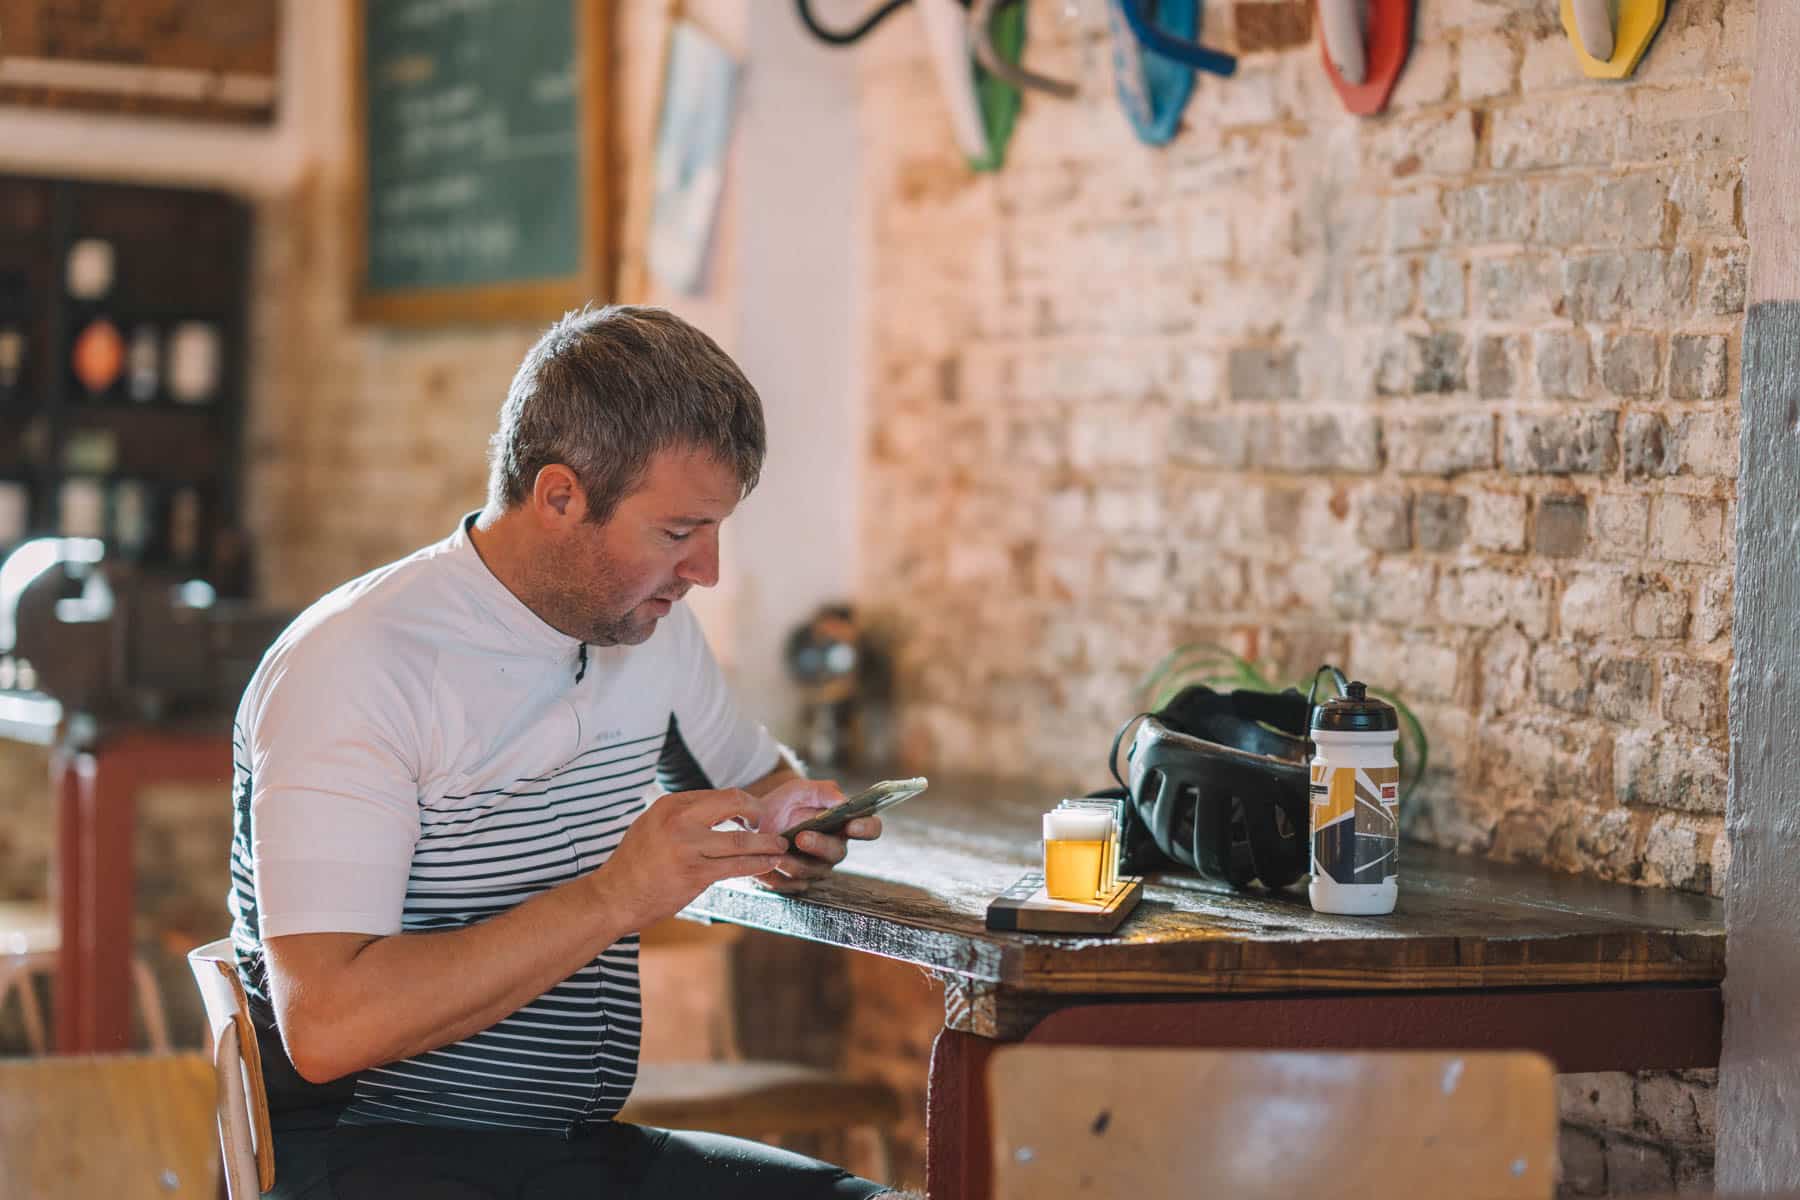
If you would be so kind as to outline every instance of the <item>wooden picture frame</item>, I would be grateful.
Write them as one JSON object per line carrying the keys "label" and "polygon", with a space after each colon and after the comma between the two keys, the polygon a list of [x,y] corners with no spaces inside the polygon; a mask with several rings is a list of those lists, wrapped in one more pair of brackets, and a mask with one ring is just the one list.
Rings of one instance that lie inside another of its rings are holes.
{"label": "wooden picture frame", "polygon": [[266,128],[275,122],[281,97],[280,60],[283,17],[300,11],[277,0],[242,0],[215,6],[176,3],[170,0],[91,0],[79,6],[0,0],[0,105],[71,112],[168,119],[188,123]]}
{"label": "wooden picture frame", "polygon": [[357,322],[407,326],[546,321],[591,300],[606,300],[615,279],[615,192],[612,176],[612,0],[570,0],[575,40],[580,161],[575,172],[581,188],[579,219],[581,239],[577,270],[567,276],[463,285],[376,290],[370,287],[369,95],[365,82],[369,10],[382,0],[353,0],[351,32],[352,121],[354,153],[351,225],[353,261],[351,308]]}

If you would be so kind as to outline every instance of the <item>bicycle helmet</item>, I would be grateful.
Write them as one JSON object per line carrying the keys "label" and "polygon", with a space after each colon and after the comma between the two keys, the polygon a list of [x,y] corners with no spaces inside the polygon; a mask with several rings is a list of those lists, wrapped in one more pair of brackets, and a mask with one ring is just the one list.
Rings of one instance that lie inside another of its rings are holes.
{"label": "bicycle helmet", "polygon": [[[1241,691],[1221,693],[1197,684],[1184,690],[1163,710],[1127,721],[1114,740],[1110,766],[1128,801],[1121,839],[1122,869],[1133,874],[1179,865],[1191,869],[1207,881],[1241,889],[1257,882],[1270,889],[1289,887],[1309,871],[1309,698],[1293,688],[1280,693]],[[1118,747],[1134,726],[1126,779],[1119,776]]]}

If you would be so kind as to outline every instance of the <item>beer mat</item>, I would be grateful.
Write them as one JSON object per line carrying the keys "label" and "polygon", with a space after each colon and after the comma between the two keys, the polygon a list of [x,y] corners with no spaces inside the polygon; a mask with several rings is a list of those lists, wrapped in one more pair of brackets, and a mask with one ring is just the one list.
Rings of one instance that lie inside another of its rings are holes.
{"label": "beer mat", "polygon": [[1103,904],[1082,904],[1050,899],[1045,890],[1043,872],[1034,871],[1025,875],[991,901],[986,911],[985,928],[995,931],[1078,933],[1112,933],[1129,916],[1143,895],[1142,877],[1121,877],[1115,890]]}

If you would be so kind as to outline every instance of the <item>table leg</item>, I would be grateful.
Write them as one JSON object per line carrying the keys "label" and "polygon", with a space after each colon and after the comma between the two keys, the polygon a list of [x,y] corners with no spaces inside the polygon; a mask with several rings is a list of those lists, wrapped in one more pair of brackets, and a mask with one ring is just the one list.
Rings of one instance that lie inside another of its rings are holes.
{"label": "table leg", "polygon": [[50,767],[52,791],[56,806],[57,865],[52,887],[60,934],[56,977],[52,988],[56,1048],[65,1054],[93,1051],[86,1011],[92,986],[92,940],[88,920],[89,856],[87,852],[87,814],[94,810],[95,764],[91,754],[58,749],[52,752]]}
{"label": "table leg", "polygon": [[1005,1043],[946,1028],[939,1033],[932,1049],[927,1097],[926,1190],[928,1200],[988,1200],[991,1189],[990,1137],[985,1073],[992,1053]]}
{"label": "table leg", "polygon": [[134,848],[136,791],[142,779],[132,760],[118,761],[103,748],[97,755],[93,787],[89,789],[87,842],[89,855],[88,898],[92,953],[88,976],[87,1029],[92,1052],[117,1053],[133,1049],[131,965],[134,957],[133,922],[136,909]]}
{"label": "table leg", "polygon": [[138,789],[152,782],[226,783],[231,777],[231,742],[228,736],[133,733],[77,747],[64,745],[52,750],[51,777],[58,838],[55,902],[62,934],[56,990],[57,1049],[69,1053],[120,1052],[132,1047],[132,1003],[133,921],[135,910],[135,806]]}

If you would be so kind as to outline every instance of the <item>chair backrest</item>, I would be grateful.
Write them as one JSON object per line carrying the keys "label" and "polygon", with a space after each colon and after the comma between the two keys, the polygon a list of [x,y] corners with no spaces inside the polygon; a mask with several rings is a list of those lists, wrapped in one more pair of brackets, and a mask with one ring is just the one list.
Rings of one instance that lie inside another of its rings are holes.
{"label": "chair backrest", "polygon": [[1549,1200],[1554,1191],[1558,1125],[1552,1066],[1531,1053],[1302,1053],[1184,1049],[1114,1049],[1026,1045],[1000,1048],[989,1062],[995,1200],[1122,1197],[1162,1200],[1208,1195],[1244,1200],[1283,1200],[1311,1194],[1354,1200],[1453,1194],[1491,1200]]}
{"label": "chair backrest", "polygon": [[641,1006],[645,1018],[640,1035],[639,1063],[690,1062],[696,1060],[721,1061],[739,1059],[732,995],[738,943],[742,933],[741,927],[667,918],[641,932],[639,963]]}
{"label": "chair backrest", "polygon": [[231,1200],[249,1200],[274,1187],[274,1159],[268,1107],[258,1044],[231,939],[223,938],[190,951],[187,958],[203,1000],[213,1045],[218,1133]]}
{"label": "chair backrest", "polygon": [[0,1194],[46,1200],[84,1200],[97,1196],[152,1196],[191,1200],[214,1200],[218,1193],[219,1155],[213,1125],[213,1070],[203,1054],[185,1053],[168,1055],[64,1056],[0,1060]]}

